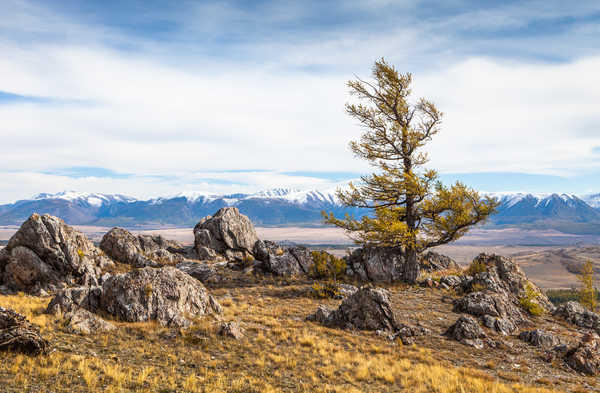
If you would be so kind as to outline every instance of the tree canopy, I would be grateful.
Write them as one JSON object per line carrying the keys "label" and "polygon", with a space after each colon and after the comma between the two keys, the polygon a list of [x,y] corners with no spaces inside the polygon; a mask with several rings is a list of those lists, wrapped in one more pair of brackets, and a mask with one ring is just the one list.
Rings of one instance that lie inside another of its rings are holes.
{"label": "tree canopy", "polygon": [[442,114],[432,102],[422,98],[413,103],[409,102],[412,78],[410,73],[402,74],[383,59],[375,62],[372,74],[374,81],[370,82],[360,79],[348,82],[351,94],[359,99],[360,103],[346,103],[346,112],[365,129],[359,141],[350,142],[350,147],[356,156],[367,161],[379,171],[363,177],[357,184],[351,182],[347,190],[338,190],[337,196],[346,206],[372,209],[373,213],[358,220],[348,215],[344,218],[336,218],[332,213],[324,214],[326,222],[347,230],[357,243],[367,246],[402,247],[406,254],[405,280],[414,282],[418,274],[417,254],[426,249],[451,242],[463,236],[473,225],[485,221],[495,210],[497,203],[495,199],[485,196],[459,182],[447,187],[440,182],[436,171],[424,168],[429,156],[422,149],[440,130]]}

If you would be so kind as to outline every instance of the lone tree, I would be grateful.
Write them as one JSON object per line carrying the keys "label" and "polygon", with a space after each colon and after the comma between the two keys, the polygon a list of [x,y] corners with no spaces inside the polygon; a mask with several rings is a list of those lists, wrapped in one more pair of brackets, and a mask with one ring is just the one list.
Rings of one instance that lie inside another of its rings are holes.
{"label": "lone tree", "polygon": [[475,191],[458,182],[449,188],[440,183],[436,171],[423,169],[423,165],[428,162],[428,156],[420,150],[439,130],[442,114],[430,101],[421,98],[415,103],[409,103],[411,74],[401,74],[382,59],[375,63],[372,74],[374,79],[372,83],[359,79],[347,82],[352,94],[368,104],[346,104],[346,112],[358,121],[365,130],[360,140],[351,142],[350,146],[355,155],[366,160],[380,171],[367,176],[362,176],[359,184],[350,183],[348,190],[338,190],[337,195],[345,206],[373,209],[373,214],[357,220],[348,215],[343,219],[338,219],[331,213],[323,213],[326,222],[347,230],[358,244],[367,246],[402,247],[406,259],[403,276],[406,281],[415,282],[419,273],[418,254],[426,249],[448,243],[462,237],[471,226],[486,220],[498,205],[496,200],[487,196],[483,198]]}
{"label": "lone tree", "polygon": [[594,286],[594,267],[593,262],[588,258],[583,265],[579,274],[578,279],[581,283],[581,288],[579,292],[579,300],[582,305],[590,310],[590,311],[595,312],[597,307],[597,292]]}

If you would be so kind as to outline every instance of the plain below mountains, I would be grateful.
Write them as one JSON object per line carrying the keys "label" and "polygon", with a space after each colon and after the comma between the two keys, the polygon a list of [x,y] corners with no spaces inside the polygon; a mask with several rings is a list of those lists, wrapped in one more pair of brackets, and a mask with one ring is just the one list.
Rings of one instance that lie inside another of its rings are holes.
{"label": "plain below mountains", "polygon": [[[226,206],[235,206],[257,224],[263,226],[322,226],[321,211],[333,212],[340,217],[347,213],[359,217],[369,213],[365,210],[341,206],[335,195],[335,190],[322,191],[316,190],[302,191],[282,188],[250,194],[214,195],[195,192],[182,193],[171,197],[141,200],[121,195],[86,193],[69,191],[56,194],[40,194],[30,199],[0,206],[0,225],[17,225],[26,220],[32,213],[49,214],[63,218],[68,223],[74,225],[90,225],[138,227],[175,226],[192,226],[200,219]],[[500,200],[498,211],[486,226],[491,227],[516,227],[530,229],[554,229],[565,233],[600,234],[600,194],[579,197],[571,194],[546,194],[504,193],[492,195]]]}

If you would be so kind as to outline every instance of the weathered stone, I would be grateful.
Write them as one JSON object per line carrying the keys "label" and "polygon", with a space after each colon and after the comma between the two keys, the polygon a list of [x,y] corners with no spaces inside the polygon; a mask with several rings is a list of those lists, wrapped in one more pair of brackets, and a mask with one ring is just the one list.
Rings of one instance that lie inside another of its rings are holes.
{"label": "weathered stone", "polygon": [[567,352],[564,358],[567,364],[573,369],[588,375],[594,376],[600,374],[600,341],[597,335],[586,335],[578,345]]}
{"label": "weathered stone", "polygon": [[478,349],[483,348],[483,341],[480,339],[486,338],[487,336],[475,318],[467,315],[462,315],[444,334],[466,345],[472,346]]}
{"label": "weathered stone", "polygon": [[542,330],[536,329],[537,330],[526,331],[519,333],[519,339],[529,343],[534,346],[545,348],[554,348],[560,344],[560,340],[555,336],[550,333],[546,332]]}
{"label": "weathered stone", "polygon": [[46,313],[55,315],[64,314],[82,308],[92,312],[97,312],[100,306],[100,300],[102,293],[102,287],[98,286],[94,286],[90,287],[81,287],[65,289],[56,294],[56,296],[51,300],[46,309]]}
{"label": "weathered stone", "polygon": [[237,340],[243,338],[244,334],[244,329],[240,327],[239,323],[231,322],[226,322],[221,325],[219,331],[219,335],[233,338]]}
{"label": "weathered stone", "polygon": [[49,343],[41,336],[37,327],[28,322],[24,316],[11,310],[0,307],[0,350],[5,350],[26,353],[26,354],[37,355],[47,353],[49,348]]}
{"label": "weathered stone", "polygon": [[167,264],[173,264],[183,260],[183,248],[178,242],[166,240],[161,236],[140,235],[136,236],[124,229],[115,227],[105,234],[101,240],[100,247],[104,252],[112,258],[117,261],[137,267],[145,267],[147,266],[156,267]]}
{"label": "weathered stone", "polygon": [[506,295],[502,294],[486,291],[484,292],[474,292],[456,300],[454,303],[454,310],[458,312],[462,312],[477,316],[482,317],[486,326],[493,328],[500,333],[507,335],[511,334],[517,330],[517,325],[525,321],[524,317],[520,310]]}
{"label": "weathered stone", "polygon": [[40,289],[54,291],[66,286],[79,285],[97,285],[101,269],[112,264],[84,235],[66,224],[58,218],[48,215],[33,214],[11,238],[2,254],[0,263],[4,284],[14,289],[38,293]]}
{"label": "weathered stone", "polygon": [[406,263],[404,255],[401,248],[397,247],[369,247],[365,248],[359,248],[353,251],[351,255],[347,258],[348,274],[355,276],[364,281],[383,282],[391,282],[403,279],[404,265]]}
{"label": "weathered stone", "polygon": [[562,318],[570,323],[583,328],[591,329],[600,334],[600,315],[585,309],[582,305],[577,302],[571,301],[557,307],[554,313],[554,315]]}
{"label": "weathered stone", "polygon": [[435,252],[430,251],[419,256],[420,270],[429,272],[449,269],[458,270],[460,269],[460,266],[453,260],[449,257]]}
{"label": "weathered stone", "polygon": [[268,241],[259,241],[255,248],[258,260],[262,261],[261,268],[265,271],[280,276],[295,276],[305,274],[309,274],[313,264],[313,260],[309,248],[298,246],[282,246],[274,242]]}
{"label": "weathered stone", "polygon": [[447,275],[449,276],[444,276],[440,278],[440,285],[446,285],[451,288],[455,287],[460,286],[463,281],[464,280],[460,277],[455,275]]}
{"label": "weathered stone", "polygon": [[161,268],[146,268],[112,276],[102,285],[101,309],[120,319],[131,322],[156,320],[163,325],[186,327],[192,322],[187,318],[199,317],[210,313],[221,313],[221,308],[217,301],[209,294],[201,282],[173,267],[165,267]]}
{"label": "weathered stone", "polygon": [[225,207],[216,212],[214,216],[205,217],[195,226],[194,231],[195,242],[194,245],[196,251],[199,256],[206,256],[212,254],[211,249],[215,254],[219,254],[231,259],[243,259],[249,255],[253,255],[255,244],[259,240],[255,230],[254,226],[247,216],[241,214],[237,208],[233,207]]}
{"label": "weathered stone", "polygon": [[116,326],[85,309],[81,308],[77,308],[71,311],[70,311],[63,315],[67,328],[74,332],[82,334],[92,334],[111,331],[116,329]]}
{"label": "weathered stone", "polygon": [[192,261],[185,261],[176,265],[176,268],[189,275],[195,278],[204,284],[214,284],[219,282],[220,278],[218,273],[214,266],[205,263],[201,263]]}

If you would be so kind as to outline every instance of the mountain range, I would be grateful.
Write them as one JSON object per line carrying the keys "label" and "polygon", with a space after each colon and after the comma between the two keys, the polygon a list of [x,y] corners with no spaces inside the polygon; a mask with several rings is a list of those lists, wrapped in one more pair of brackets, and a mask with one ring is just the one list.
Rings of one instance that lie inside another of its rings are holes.
{"label": "mountain range", "polygon": [[[166,226],[192,226],[204,216],[212,214],[220,208],[227,206],[236,206],[259,226],[283,226],[287,225],[316,226],[322,224],[321,210],[334,212],[338,217],[348,213],[357,217],[367,214],[366,210],[341,206],[333,190],[300,190],[280,188],[250,194],[217,195],[199,192],[185,192],[169,197],[141,200],[117,194],[103,194],[68,191],[55,194],[39,194],[30,199],[0,206],[0,225],[19,225],[33,213],[48,213],[62,218],[68,223],[74,225],[91,225],[139,227]],[[514,226],[533,229],[555,229],[568,233],[600,233],[600,194],[581,196],[562,194],[497,193],[489,195],[499,198],[500,206],[488,225],[499,227]]]}

